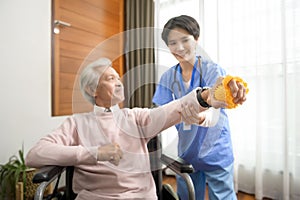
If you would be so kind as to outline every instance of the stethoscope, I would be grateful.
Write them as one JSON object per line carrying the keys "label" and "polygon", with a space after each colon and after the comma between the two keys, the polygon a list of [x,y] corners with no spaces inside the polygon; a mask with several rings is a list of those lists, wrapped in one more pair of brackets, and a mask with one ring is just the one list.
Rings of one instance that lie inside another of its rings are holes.
{"label": "stethoscope", "polygon": [[[174,75],[174,79],[171,85],[172,95],[173,100],[177,99],[176,98],[175,95],[175,91],[174,89],[176,85],[178,89],[179,96],[182,97],[182,90],[180,84],[180,83],[177,79],[177,73],[179,65],[179,63],[178,63],[175,68]],[[202,78],[202,69],[200,56],[198,56],[198,59],[197,68],[201,69],[200,70],[200,77],[199,86],[201,86]],[[194,70],[196,69],[193,69],[192,77],[193,75],[194,77]]]}

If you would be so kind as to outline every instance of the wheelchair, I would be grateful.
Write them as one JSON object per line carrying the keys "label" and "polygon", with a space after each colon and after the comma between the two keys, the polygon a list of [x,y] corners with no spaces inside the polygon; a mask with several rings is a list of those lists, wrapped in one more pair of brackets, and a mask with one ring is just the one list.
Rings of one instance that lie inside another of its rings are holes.
{"label": "wheelchair", "polygon": [[[180,158],[179,157],[175,158],[173,156],[167,155],[162,153],[159,148],[160,146],[159,139],[156,137],[151,140],[148,144],[148,148],[149,152],[155,151],[156,156],[150,158],[151,165],[155,165],[157,170],[151,171],[156,185],[158,200],[179,200],[179,199],[172,189],[170,185],[166,184],[162,184],[162,165],[164,165],[168,168],[172,170],[175,174],[180,175],[186,182],[189,194],[189,200],[195,200],[195,193],[193,184],[189,174],[194,171],[193,167]],[[39,185],[35,194],[34,200],[49,200],[53,199],[64,200],[71,200],[75,199],[77,195],[73,192],[72,187],[72,181],[74,169],[74,166],[46,166],[37,170],[32,180],[33,183],[38,183]],[[55,185],[51,194],[46,196],[45,197],[44,193],[47,187],[56,181]],[[60,179],[63,174],[65,174],[65,187],[59,188]]]}

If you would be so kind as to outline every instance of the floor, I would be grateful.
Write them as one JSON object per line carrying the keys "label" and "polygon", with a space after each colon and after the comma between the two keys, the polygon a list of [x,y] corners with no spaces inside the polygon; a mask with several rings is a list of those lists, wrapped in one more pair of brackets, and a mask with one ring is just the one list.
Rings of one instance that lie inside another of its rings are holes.
{"label": "floor", "polygon": [[[164,175],[163,178],[163,183],[167,183],[171,185],[176,192],[176,178],[174,176],[170,176]],[[241,192],[238,192],[237,197],[238,200],[255,200],[255,197],[252,195]],[[209,200],[208,198],[207,189],[206,191],[205,200]],[[265,200],[269,200],[271,199],[265,198],[263,199]]]}

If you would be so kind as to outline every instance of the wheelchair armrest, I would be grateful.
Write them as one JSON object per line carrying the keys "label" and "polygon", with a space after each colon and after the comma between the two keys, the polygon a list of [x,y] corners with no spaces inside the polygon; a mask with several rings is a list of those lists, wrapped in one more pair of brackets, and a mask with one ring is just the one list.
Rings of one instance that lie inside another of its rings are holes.
{"label": "wheelchair armrest", "polygon": [[163,164],[164,164],[173,171],[177,174],[181,176],[185,181],[187,185],[188,192],[189,198],[187,199],[191,200],[195,200],[195,191],[193,183],[191,178],[188,174],[194,172],[194,169],[192,165],[186,162],[182,159],[178,157],[175,158],[175,157],[169,155],[163,154],[161,156],[161,160]]}
{"label": "wheelchair armrest", "polygon": [[163,164],[164,164],[171,169],[177,171],[181,173],[193,173],[194,171],[194,170],[193,166],[185,161],[179,157],[176,157],[176,158],[172,156],[164,154],[161,155],[161,160]]}
{"label": "wheelchair armrest", "polygon": [[47,182],[49,181],[59,174],[60,174],[64,171],[66,167],[60,166],[47,166],[40,168],[35,174],[32,180],[33,183],[41,183],[46,181]]}

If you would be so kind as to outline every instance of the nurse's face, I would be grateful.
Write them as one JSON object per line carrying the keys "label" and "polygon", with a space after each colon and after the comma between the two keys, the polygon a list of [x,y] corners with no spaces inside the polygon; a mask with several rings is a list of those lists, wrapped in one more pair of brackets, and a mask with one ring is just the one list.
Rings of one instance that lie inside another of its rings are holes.
{"label": "nurse's face", "polygon": [[169,32],[168,39],[168,46],[171,52],[176,58],[179,62],[182,62],[187,61],[193,63],[195,58],[196,52],[197,39],[196,41],[193,36],[194,35],[189,34],[186,30],[179,28],[174,28]]}
{"label": "nurse's face", "polygon": [[112,67],[108,67],[104,72],[99,80],[97,88],[95,93],[96,99],[96,105],[103,107],[110,107],[119,103],[123,101],[124,99],[124,88],[119,75]]}

